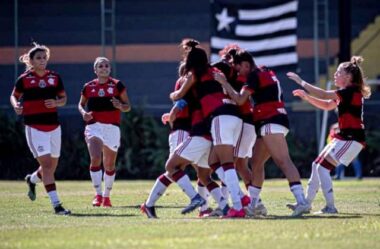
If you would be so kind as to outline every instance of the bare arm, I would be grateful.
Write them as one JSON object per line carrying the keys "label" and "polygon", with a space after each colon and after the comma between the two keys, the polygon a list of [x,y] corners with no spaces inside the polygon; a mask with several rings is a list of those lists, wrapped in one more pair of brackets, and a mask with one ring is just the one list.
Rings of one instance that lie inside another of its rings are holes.
{"label": "bare arm", "polygon": [[214,76],[215,80],[219,82],[230,97],[231,99],[239,105],[243,105],[249,98],[250,94],[248,91],[244,90],[243,90],[239,93],[236,92],[233,88],[227,81],[224,75],[220,74],[215,74]]}
{"label": "bare arm", "polygon": [[86,105],[88,101],[87,98],[82,95],[81,96],[80,100],[78,104],[78,109],[82,116],[84,121],[86,121],[86,122],[92,119],[92,117],[93,119],[92,112],[86,112],[86,110],[84,108]]}
{"label": "bare arm", "polygon": [[19,101],[19,100],[22,96],[22,94],[16,93],[14,89],[10,97],[10,102],[15,111],[17,115],[21,115],[23,111],[23,107]]}
{"label": "bare arm", "polygon": [[332,110],[336,108],[337,106],[337,105],[336,101],[329,99],[331,100],[326,100],[317,98],[312,96],[308,94],[303,90],[299,89],[293,91],[293,95],[296,96],[297,96],[313,105],[314,106],[320,109],[325,110]]}
{"label": "bare arm", "polygon": [[318,98],[323,99],[329,99],[338,100],[339,98],[336,93],[335,91],[328,91],[315,86],[310,84],[302,79],[300,76],[292,72],[288,72],[287,75],[289,78],[290,79],[294,81],[299,85],[301,86],[306,90],[312,95]]}
{"label": "bare arm", "polygon": [[184,97],[185,95],[190,89],[194,84],[195,82],[192,75],[191,75],[185,79],[187,80],[182,84],[180,89],[171,93],[170,95],[170,99],[174,101],[178,100]]}
{"label": "bare arm", "polygon": [[112,103],[114,107],[118,109],[123,112],[128,112],[132,109],[131,108],[128,96],[126,90],[120,94],[120,97],[121,101],[117,99],[114,96],[111,100]]}

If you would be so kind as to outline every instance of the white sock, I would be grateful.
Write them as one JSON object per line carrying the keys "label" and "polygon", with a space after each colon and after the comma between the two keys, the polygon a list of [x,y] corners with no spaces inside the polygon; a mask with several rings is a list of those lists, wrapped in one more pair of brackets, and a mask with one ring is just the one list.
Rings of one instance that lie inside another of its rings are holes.
{"label": "white sock", "polygon": [[210,194],[213,198],[217,204],[220,209],[224,209],[226,207],[227,203],[227,199],[225,199],[222,193],[221,189],[216,182],[212,182],[207,185],[207,188]]}
{"label": "white sock", "polygon": [[225,176],[224,172],[223,167],[219,167],[215,172],[220,180],[223,182],[225,181]]}
{"label": "white sock", "polygon": [[190,199],[191,199],[197,195],[197,193],[192,185],[190,180],[188,176],[185,173],[181,178],[176,181],[176,182],[179,186],[185,193]]}
{"label": "white sock", "polygon": [[55,207],[59,204],[60,204],[60,201],[56,190],[52,190],[54,191],[51,191],[47,193],[50,199],[52,206]]}
{"label": "white sock", "polygon": [[150,207],[154,206],[156,202],[165,192],[167,188],[170,184],[170,178],[169,178],[164,174],[157,178],[155,183],[151,190],[150,194],[146,202],[146,204],[149,208]]}
{"label": "white sock", "polygon": [[254,186],[249,186],[248,189],[250,195],[251,201],[250,206],[253,208],[255,208],[259,202],[261,190],[262,189]]}
{"label": "white sock", "polygon": [[333,207],[335,206],[334,201],[334,196],[332,182],[330,174],[330,171],[322,166],[318,166],[319,180],[320,178],[321,186],[326,202],[326,205],[329,207]]}
{"label": "white sock", "polygon": [[113,171],[105,171],[104,174],[104,183],[105,187],[103,195],[103,197],[108,197],[110,196],[110,192],[112,189],[112,188],[115,178],[116,173],[115,170]]}
{"label": "white sock", "polygon": [[209,205],[208,196],[209,198],[209,193],[206,187],[202,185],[201,186],[199,182],[197,185],[197,189],[199,194],[202,198],[206,200],[206,203],[200,207],[200,211],[204,211],[208,209]]}
{"label": "white sock", "polygon": [[90,170],[90,172],[91,180],[94,188],[95,188],[97,196],[98,195],[102,195],[102,170],[100,169],[101,170],[93,171]]}
{"label": "white sock", "polygon": [[38,177],[38,171],[36,171],[32,173],[30,180],[32,183],[36,184],[42,181],[42,179]]}
{"label": "white sock", "polygon": [[316,195],[319,189],[320,182],[317,168],[319,164],[316,164],[314,161],[312,164],[312,170],[311,175],[308,181],[307,192],[306,196],[306,200],[311,204],[315,198]]}
{"label": "white sock", "polygon": [[242,209],[242,205],[241,200],[239,193],[241,191],[240,189],[239,180],[235,169],[233,167],[232,169],[228,169],[228,170],[224,172],[225,182],[225,183],[227,186],[229,193],[231,197],[233,208],[236,210],[240,210]]}
{"label": "white sock", "polygon": [[302,204],[302,205],[306,203],[306,199],[304,195],[304,191],[302,186],[303,185],[299,183],[291,186],[290,189],[294,196],[297,202],[297,204]]}

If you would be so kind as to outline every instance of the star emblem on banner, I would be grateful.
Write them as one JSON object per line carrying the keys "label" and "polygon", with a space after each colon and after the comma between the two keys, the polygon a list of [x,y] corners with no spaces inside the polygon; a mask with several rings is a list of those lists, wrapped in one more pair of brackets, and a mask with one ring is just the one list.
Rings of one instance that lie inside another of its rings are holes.
{"label": "star emblem on banner", "polygon": [[227,8],[223,8],[222,12],[218,14],[215,15],[215,16],[218,21],[217,31],[221,31],[221,30],[225,29],[228,31],[230,31],[230,24],[234,22],[235,20],[235,18],[231,16],[228,15],[228,11]]}

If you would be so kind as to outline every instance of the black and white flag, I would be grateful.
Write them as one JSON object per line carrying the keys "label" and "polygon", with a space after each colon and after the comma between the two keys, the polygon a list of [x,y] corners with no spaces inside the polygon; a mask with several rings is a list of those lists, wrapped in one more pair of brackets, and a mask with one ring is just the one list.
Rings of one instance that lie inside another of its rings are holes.
{"label": "black and white flag", "polygon": [[233,43],[237,44],[242,48],[252,53],[257,65],[265,65],[269,67],[276,67],[297,64],[298,58],[296,50],[297,37],[296,33],[297,25],[297,18],[298,0],[280,0],[273,3],[265,3],[268,1],[257,1],[247,4],[240,4],[236,3],[228,4],[223,4],[221,0],[214,0],[211,5],[212,13],[212,31],[210,44],[211,50],[211,61],[214,62],[220,59],[218,53],[222,49],[227,45]]}

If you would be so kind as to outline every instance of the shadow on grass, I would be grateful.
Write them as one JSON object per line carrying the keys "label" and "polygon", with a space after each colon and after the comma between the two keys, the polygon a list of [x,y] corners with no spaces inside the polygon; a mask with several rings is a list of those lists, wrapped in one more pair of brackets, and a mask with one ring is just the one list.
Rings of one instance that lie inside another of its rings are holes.
{"label": "shadow on grass", "polygon": [[[259,218],[258,219],[258,220],[262,219],[263,220],[280,220],[285,219],[283,220],[300,219],[304,220],[311,219],[357,219],[362,218],[362,215],[360,214],[341,214],[337,215],[309,215],[297,217],[288,216],[284,215],[268,215],[267,217]],[[258,218],[253,218],[256,219]]]}
{"label": "shadow on grass", "polygon": [[88,213],[73,213],[69,216],[72,217],[133,217],[138,215],[132,214],[121,214],[103,213],[96,213],[92,214]]}
{"label": "shadow on grass", "polygon": [[[181,209],[185,207],[185,205],[156,205],[155,208],[159,208],[160,210],[160,208],[169,209]],[[113,208],[118,208],[123,209],[127,208],[136,209],[140,209],[140,205],[126,205],[124,206],[113,206]]]}

